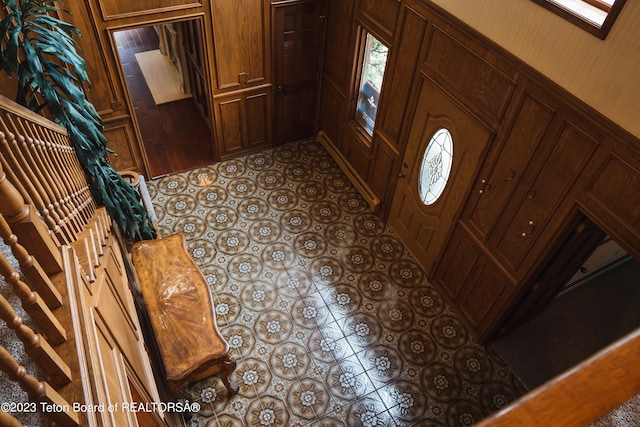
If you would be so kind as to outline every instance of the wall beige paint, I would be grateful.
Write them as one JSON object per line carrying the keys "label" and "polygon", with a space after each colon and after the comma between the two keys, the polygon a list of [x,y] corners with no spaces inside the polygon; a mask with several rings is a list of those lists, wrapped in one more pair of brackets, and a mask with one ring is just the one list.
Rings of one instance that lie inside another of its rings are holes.
{"label": "wall beige paint", "polygon": [[551,79],[613,121],[640,138],[640,24],[640,1],[634,0],[627,1],[607,38],[603,41],[541,7],[530,0],[431,0],[436,4],[448,11]]}

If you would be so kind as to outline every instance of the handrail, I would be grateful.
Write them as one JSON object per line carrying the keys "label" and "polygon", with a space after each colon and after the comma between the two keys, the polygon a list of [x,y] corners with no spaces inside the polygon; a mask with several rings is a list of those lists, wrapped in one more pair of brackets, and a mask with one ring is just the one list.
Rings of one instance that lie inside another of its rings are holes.
{"label": "handrail", "polygon": [[[73,250],[69,245],[74,244],[80,235],[95,235],[98,242],[89,243],[100,245],[105,241],[108,230],[108,218],[104,218],[104,209],[98,209],[89,189],[88,184],[65,129],[46,119],[0,96],[0,236],[20,265],[20,271],[15,271],[13,264],[0,252],[0,274],[11,289],[32,321],[28,326],[8,300],[15,300],[0,294],[0,317],[15,334],[16,341],[22,344],[30,362],[35,362],[46,377],[46,382],[26,373],[25,368],[4,348],[0,346],[0,369],[6,373],[8,378],[17,382],[27,393],[31,402],[39,402],[65,409],[61,412],[44,411],[43,415],[62,426],[86,425],[88,415],[70,410],[70,402],[85,403],[89,391],[86,387],[85,346],[79,324],[75,299],[67,274],[69,269],[75,271],[80,268],[74,256],[65,260],[63,255]],[[14,425],[18,422],[8,414],[1,413],[0,425]],[[94,259],[102,254],[102,247],[93,249]]]}
{"label": "handrail", "polygon": [[42,127],[52,130],[57,133],[67,135],[67,130],[63,127],[50,120],[45,117],[25,108],[14,102],[4,96],[0,95],[0,108],[16,115],[21,116]]}
{"label": "handrail", "polygon": [[93,216],[97,208],[81,166],[66,130],[3,97],[0,97],[0,152],[3,156],[2,163],[11,173],[9,178],[28,203],[33,204],[48,227],[62,244],[71,244]]}
{"label": "handrail", "polygon": [[476,425],[478,427],[501,427],[578,426],[583,427],[602,417],[640,392],[640,371],[637,366],[640,359],[640,327],[563,374],[532,391]]}

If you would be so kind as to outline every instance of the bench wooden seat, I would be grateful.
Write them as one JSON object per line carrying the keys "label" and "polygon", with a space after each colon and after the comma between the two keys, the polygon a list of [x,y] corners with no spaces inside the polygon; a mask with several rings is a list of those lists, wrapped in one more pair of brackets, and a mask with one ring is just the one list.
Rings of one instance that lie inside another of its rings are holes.
{"label": "bench wooden seat", "polygon": [[166,376],[171,392],[175,395],[183,391],[187,385],[217,374],[232,395],[237,394],[238,388],[230,382],[230,377],[237,364],[230,355],[228,344],[219,331],[217,327],[212,297],[205,279],[199,268],[188,253],[184,236],[180,233],[161,239],[136,242],[131,249],[132,258],[139,281],[141,290],[164,365]]}

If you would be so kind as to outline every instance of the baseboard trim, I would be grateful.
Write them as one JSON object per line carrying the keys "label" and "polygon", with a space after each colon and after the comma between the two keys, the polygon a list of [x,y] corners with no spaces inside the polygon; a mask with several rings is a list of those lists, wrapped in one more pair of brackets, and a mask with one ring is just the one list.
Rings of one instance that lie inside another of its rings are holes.
{"label": "baseboard trim", "polygon": [[344,156],[336,147],[327,134],[321,130],[317,136],[317,141],[324,147],[357,190],[366,201],[372,211],[377,211],[380,205],[380,199],[375,194],[373,190],[368,186],[366,182],[357,172],[353,170],[348,160]]}

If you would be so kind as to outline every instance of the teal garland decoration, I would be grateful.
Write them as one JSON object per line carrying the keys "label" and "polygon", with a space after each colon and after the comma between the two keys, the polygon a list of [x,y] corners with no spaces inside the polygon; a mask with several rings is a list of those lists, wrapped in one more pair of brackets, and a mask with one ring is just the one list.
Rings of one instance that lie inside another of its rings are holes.
{"label": "teal garland decoration", "polygon": [[[38,113],[46,107],[57,123],[65,127],[80,163],[84,170],[96,201],[104,206],[129,241],[156,239],[156,231],[136,191],[112,166],[106,156],[109,151],[103,131],[104,125],[95,108],[87,99],[82,85],[89,82],[85,60],[79,55],[74,35],[81,36],[80,31],[73,25],[51,15],[52,12],[70,13],[54,5],[58,0],[19,0],[19,4],[14,0],[3,0],[5,16],[0,22],[0,66],[10,78],[16,74],[18,83],[16,102]],[[45,101],[40,102],[38,95]]]}

